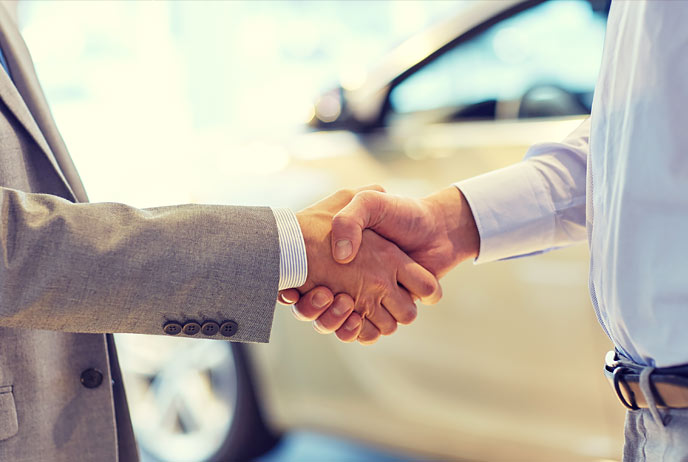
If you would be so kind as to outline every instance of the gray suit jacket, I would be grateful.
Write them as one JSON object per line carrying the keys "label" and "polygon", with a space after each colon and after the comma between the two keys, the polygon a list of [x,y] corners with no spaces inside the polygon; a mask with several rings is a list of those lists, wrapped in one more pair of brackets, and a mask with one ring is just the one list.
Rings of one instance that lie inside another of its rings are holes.
{"label": "gray suit jacket", "polygon": [[[55,125],[39,85],[27,48],[4,8],[0,6],[0,44],[8,62],[13,81],[0,68],[0,461],[25,462],[52,461],[79,462],[135,461],[137,454],[114,348],[108,333],[121,332],[162,335],[165,324],[194,322],[237,322],[231,341],[268,342],[279,277],[279,245],[273,213],[267,208],[191,205],[142,210],[119,204],[88,204],[82,184]],[[102,384],[87,375],[82,379],[84,370],[102,371]]]}

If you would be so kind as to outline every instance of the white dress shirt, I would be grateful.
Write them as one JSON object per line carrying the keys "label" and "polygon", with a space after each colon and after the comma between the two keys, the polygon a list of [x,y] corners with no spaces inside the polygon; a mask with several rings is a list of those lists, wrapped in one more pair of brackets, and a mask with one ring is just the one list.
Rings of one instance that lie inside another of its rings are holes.
{"label": "white dress shirt", "polygon": [[458,183],[473,211],[481,238],[481,248],[477,262],[490,261],[548,250],[588,238],[590,249],[590,293],[600,323],[618,349],[641,364],[664,367],[688,363],[688,267],[688,2],[668,1],[613,1],[609,15],[602,67],[598,78],[591,117],[561,143],[549,143],[533,146],[520,164]]}

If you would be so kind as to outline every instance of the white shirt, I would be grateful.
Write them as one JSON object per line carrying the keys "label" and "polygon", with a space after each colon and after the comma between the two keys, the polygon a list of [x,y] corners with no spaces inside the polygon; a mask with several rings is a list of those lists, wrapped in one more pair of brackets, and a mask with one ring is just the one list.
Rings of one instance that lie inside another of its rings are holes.
{"label": "white shirt", "polygon": [[481,247],[477,262],[489,261],[547,250],[588,238],[590,249],[590,288],[592,300],[602,326],[618,349],[640,363],[660,367],[688,364],[688,232],[688,2],[668,1],[614,1],[609,15],[602,66],[597,83],[591,118],[560,143],[534,145],[519,164],[456,184],[471,206],[481,236]]}

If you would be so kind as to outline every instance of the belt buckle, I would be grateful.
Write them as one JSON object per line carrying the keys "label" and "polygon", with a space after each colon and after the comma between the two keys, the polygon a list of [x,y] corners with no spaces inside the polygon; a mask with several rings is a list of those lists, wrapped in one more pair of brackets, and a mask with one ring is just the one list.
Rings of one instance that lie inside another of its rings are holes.
{"label": "belt buckle", "polygon": [[[628,368],[623,366],[619,363],[616,351],[609,351],[605,357],[605,367],[612,373],[613,379],[613,387],[619,401],[629,410],[637,410],[641,409],[637,405],[633,391],[630,388],[623,379],[624,374],[630,371]],[[621,390],[621,384],[624,384],[630,399],[630,404],[626,399]]]}

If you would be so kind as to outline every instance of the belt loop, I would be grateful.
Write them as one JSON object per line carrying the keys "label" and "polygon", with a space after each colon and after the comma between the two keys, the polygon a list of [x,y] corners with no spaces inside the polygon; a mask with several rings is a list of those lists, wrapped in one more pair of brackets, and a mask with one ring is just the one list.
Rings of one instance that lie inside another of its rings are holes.
{"label": "belt loop", "polygon": [[[636,410],[641,409],[637,406],[634,393],[630,387],[626,386],[626,390],[629,396],[628,402],[621,391],[621,386],[624,374],[628,371],[623,367],[616,366],[613,373],[613,381],[612,379],[613,386],[618,398],[623,405],[630,410]],[[624,381],[624,385],[626,385]]]}
{"label": "belt loop", "polygon": [[654,393],[652,389],[652,386],[650,381],[651,375],[654,372],[655,368],[650,366],[645,366],[640,373],[639,382],[640,388],[647,402],[650,413],[657,424],[665,428],[665,423],[659,411]]}

